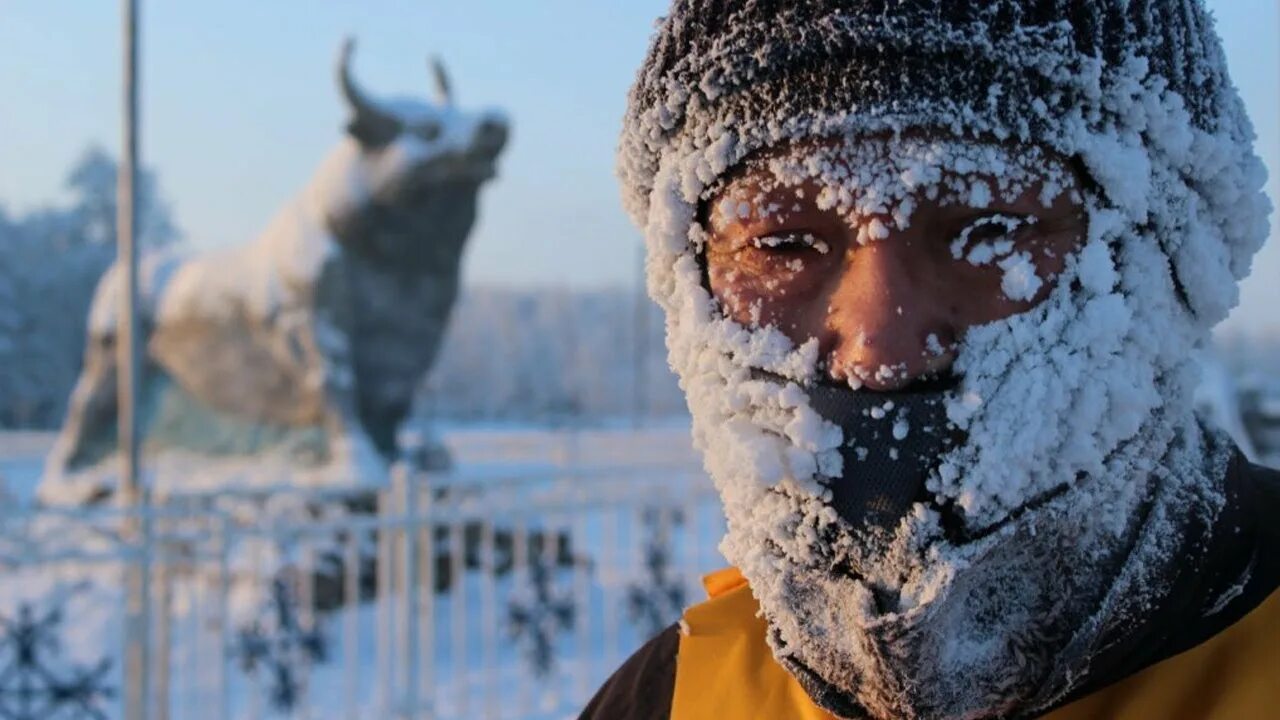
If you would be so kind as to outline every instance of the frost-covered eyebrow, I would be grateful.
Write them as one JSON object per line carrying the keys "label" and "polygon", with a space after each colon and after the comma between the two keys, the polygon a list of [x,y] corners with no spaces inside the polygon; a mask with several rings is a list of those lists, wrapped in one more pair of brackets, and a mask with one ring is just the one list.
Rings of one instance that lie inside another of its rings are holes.
{"label": "frost-covered eyebrow", "polygon": [[[835,210],[818,208],[815,200],[818,190],[815,182],[796,186],[783,185],[770,178],[762,180],[749,174],[743,174],[725,183],[704,201],[704,209],[700,214],[703,226],[714,234],[723,234],[768,224],[777,218],[785,223],[788,213],[822,212],[831,213]],[[993,188],[989,202],[985,204],[975,204],[967,200],[956,198],[949,202],[927,199],[924,189],[911,193],[916,208],[929,207],[943,214],[961,213],[972,214],[1004,211],[1036,216],[1050,220],[1074,217],[1079,211],[1075,203],[1057,203],[1062,194],[1075,191],[1075,185],[1062,186],[1047,205],[1044,200],[1045,181],[1032,181],[1015,197],[1008,197],[996,189],[997,179],[976,172],[970,177],[963,175],[955,176],[967,182],[982,180],[989,182]],[[1041,227],[1045,231],[1058,227],[1058,223]],[[762,209],[773,209],[780,214],[761,213]],[[772,186],[765,189],[763,183]]]}
{"label": "frost-covered eyebrow", "polygon": [[713,232],[722,232],[733,227],[754,225],[769,219],[773,212],[800,212],[813,209],[811,204],[804,203],[797,197],[795,188],[779,186],[766,190],[745,179],[736,184],[732,183],[724,187],[723,191],[706,199],[706,226]]}

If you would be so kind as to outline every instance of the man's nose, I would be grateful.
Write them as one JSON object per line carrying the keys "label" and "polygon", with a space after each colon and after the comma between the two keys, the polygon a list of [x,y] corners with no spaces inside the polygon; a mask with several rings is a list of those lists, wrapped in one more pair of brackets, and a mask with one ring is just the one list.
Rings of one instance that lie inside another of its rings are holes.
{"label": "man's nose", "polygon": [[954,298],[947,298],[925,242],[896,234],[884,239],[851,248],[829,300],[825,331],[830,372],[834,379],[854,381],[871,390],[898,390],[923,377],[947,370],[953,361],[957,330],[952,319]]}

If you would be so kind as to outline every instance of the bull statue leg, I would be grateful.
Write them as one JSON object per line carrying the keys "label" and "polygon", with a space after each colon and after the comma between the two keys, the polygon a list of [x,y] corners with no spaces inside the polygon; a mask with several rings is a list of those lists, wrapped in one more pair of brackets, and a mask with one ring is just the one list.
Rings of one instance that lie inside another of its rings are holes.
{"label": "bull statue leg", "polygon": [[[65,421],[46,461],[43,480],[36,490],[37,499],[44,504],[82,504],[103,501],[114,492],[116,468],[114,463],[101,464],[112,457],[118,447],[118,367],[117,328],[123,279],[116,265],[107,270],[96,289],[89,319],[83,367],[68,403]],[[165,257],[150,257],[142,265],[142,296],[139,303],[145,312],[138,325],[144,343],[152,321],[144,309],[152,307],[152,295],[168,281],[172,267]],[[140,373],[143,380],[154,371],[144,351],[141,361]]]}
{"label": "bull statue leg", "polygon": [[315,385],[324,398],[325,413],[323,423],[329,438],[335,474],[346,476],[339,479],[359,485],[379,484],[386,476],[388,461],[394,459],[380,454],[361,421],[352,340],[354,334],[350,284],[345,265],[335,261],[326,262],[313,288],[310,336],[313,354],[318,358],[307,381]]}
{"label": "bull statue leg", "polygon": [[111,454],[117,446],[117,367],[114,337],[90,337],[86,352],[84,367],[69,401],[66,421],[46,461],[45,478],[37,489],[37,498],[44,504],[81,504],[101,501],[111,494],[113,488],[103,477],[75,472],[92,465]]}

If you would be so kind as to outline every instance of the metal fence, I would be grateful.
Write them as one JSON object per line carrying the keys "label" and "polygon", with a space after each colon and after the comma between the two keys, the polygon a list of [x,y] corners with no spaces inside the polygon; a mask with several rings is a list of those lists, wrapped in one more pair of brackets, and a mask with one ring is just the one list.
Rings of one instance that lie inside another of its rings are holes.
{"label": "metal fence", "polygon": [[7,516],[0,527],[0,572],[10,590],[0,589],[0,720],[57,717],[122,717],[121,699],[139,679],[123,672],[125,571],[145,563],[150,570],[147,664],[153,718],[571,718],[612,670],[645,639],[677,619],[682,607],[699,599],[697,576],[722,564],[715,546],[723,523],[713,492],[700,470],[684,465],[637,467],[562,467],[553,472],[478,475],[393,473],[391,487],[375,496],[309,492],[188,496],[139,515],[116,509],[40,510]]}

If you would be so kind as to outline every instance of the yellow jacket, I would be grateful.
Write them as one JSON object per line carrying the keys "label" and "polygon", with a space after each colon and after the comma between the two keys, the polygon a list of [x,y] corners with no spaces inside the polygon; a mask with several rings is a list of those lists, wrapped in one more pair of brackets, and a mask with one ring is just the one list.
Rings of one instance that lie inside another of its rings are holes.
{"label": "yellow jacket", "polygon": [[[1280,593],[1273,593],[1262,605],[1209,641],[1044,716],[1045,720],[1243,720],[1280,718]],[[704,581],[711,599],[686,611],[677,655],[674,693],[670,715],[672,720],[697,720],[741,718],[812,720],[835,720],[832,716],[813,704],[796,679],[775,661],[766,643],[766,626],[744,578],[731,568],[707,577]]]}

